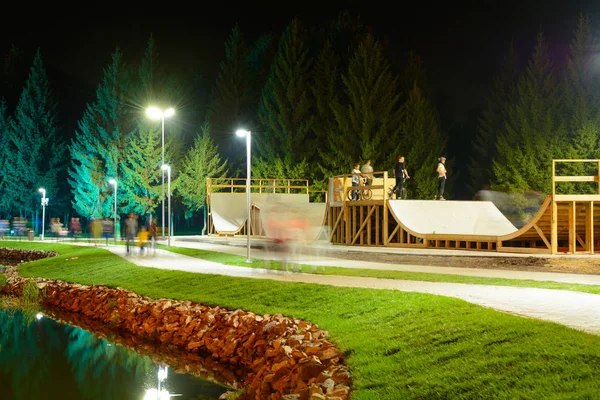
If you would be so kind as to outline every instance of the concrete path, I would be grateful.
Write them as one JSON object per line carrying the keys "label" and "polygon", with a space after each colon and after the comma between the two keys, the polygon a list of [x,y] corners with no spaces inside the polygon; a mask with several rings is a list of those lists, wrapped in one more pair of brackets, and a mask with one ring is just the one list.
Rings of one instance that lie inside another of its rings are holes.
{"label": "concrete path", "polygon": [[[450,267],[428,266],[404,264],[395,264],[376,262],[357,261],[323,256],[320,246],[312,247],[312,255],[302,254],[296,254],[291,261],[302,264],[324,266],[333,266],[349,268],[428,273],[457,275],[487,278],[499,278],[556,282],[592,285],[600,285],[600,275],[559,273],[551,272],[517,271]],[[178,238],[170,243],[174,246],[213,251],[242,256],[246,256],[246,247],[227,245],[188,239],[184,241]],[[251,248],[251,258],[274,259],[266,250]]]}
{"label": "concrete path", "polygon": [[190,257],[158,249],[155,256],[126,256],[124,246],[108,246],[109,250],[140,266],[208,274],[213,274],[260,279],[269,279],[290,282],[298,282],[346,287],[399,290],[409,292],[416,292],[455,297],[472,303],[515,314],[554,322],[596,334],[600,334],[600,295],[555,290],[436,282],[406,281],[402,280],[319,275],[275,272],[271,270],[229,266]]}

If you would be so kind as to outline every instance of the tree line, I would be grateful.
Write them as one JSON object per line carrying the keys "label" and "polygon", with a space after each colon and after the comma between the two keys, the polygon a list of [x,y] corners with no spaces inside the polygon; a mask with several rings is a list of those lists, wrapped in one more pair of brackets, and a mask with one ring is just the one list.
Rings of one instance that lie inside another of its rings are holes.
{"label": "tree line", "polygon": [[[95,92],[94,100],[88,103],[71,140],[67,140],[57,118],[57,102],[38,50],[19,98],[12,110],[4,100],[0,105],[0,216],[34,216],[39,207],[38,187],[44,187],[56,208],[88,218],[111,217],[115,192],[108,179],[119,180],[117,196],[120,213],[156,214],[161,194],[162,139],[160,121],[149,120],[144,113],[148,105],[163,107],[186,104],[189,113],[166,120],[165,160],[172,168],[175,211],[189,219],[206,205],[206,177],[245,176],[245,143],[234,136],[235,129],[243,128],[253,132],[253,177],[309,179],[315,188],[323,189],[330,176],[349,173],[355,163],[370,159],[376,170],[391,170],[399,155],[405,155],[413,182],[408,186],[410,198],[433,199],[435,188],[435,166],[438,156],[446,155],[452,172],[452,155],[445,154],[449,136],[443,131],[432,88],[420,58],[412,52],[401,67],[390,62],[390,50],[359,18],[343,12],[325,27],[308,27],[298,18],[292,20],[281,34],[264,34],[251,43],[236,25],[225,43],[225,54],[213,85],[200,76],[193,82],[185,82],[162,64],[152,36],[141,61],[128,65],[119,47],[114,51]],[[465,145],[472,148],[468,177],[460,177],[474,192],[486,187],[511,192],[532,190],[549,193],[551,158],[598,158],[600,118],[599,83],[595,61],[597,46],[588,16],[581,16],[566,59],[554,59],[541,32],[524,67],[510,45],[480,116],[476,141]],[[184,118],[197,127],[190,136]]]}

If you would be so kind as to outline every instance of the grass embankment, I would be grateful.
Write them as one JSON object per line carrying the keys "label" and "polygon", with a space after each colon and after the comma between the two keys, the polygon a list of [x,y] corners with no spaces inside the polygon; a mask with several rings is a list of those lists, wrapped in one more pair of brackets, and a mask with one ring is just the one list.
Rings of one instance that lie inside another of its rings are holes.
{"label": "grass embankment", "polygon": [[[600,286],[594,285],[575,284],[547,281],[528,280],[524,279],[490,278],[447,274],[413,272],[336,267],[295,264],[302,272],[306,273],[345,276],[366,277],[434,282],[444,282],[487,285],[539,288],[574,291],[595,294],[600,294]],[[274,269],[281,269],[281,262],[252,258],[253,262],[249,264],[245,262],[245,256],[240,256],[218,252],[198,249],[159,245],[159,248],[184,255],[227,265],[255,268]]]}
{"label": "grass embankment", "polygon": [[279,313],[312,321],[330,332],[332,338],[347,355],[347,361],[354,378],[354,399],[437,399],[594,398],[600,393],[600,338],[555,324],[508,315],[448,297],[383,290],[353,289],[327,286],[197,274],[138,267],[101,248],[26,243],[23,247],[58,251],[59,256],[22,265],[19,272],[25,277],[43,277],[87,284],[100,284],[123,287],[153,298],[187,299],[211,305],[220,305],[231,309],[240,308],[263,314]]}

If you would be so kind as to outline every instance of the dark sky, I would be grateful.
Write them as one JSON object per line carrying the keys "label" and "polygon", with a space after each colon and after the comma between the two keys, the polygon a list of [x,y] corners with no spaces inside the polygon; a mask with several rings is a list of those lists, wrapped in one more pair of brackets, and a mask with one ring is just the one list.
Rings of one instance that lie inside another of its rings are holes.
{"label": "dark sky", "polygon": [[325,24],[344,9],[359,15],[388,46],[388,51],[401,59],[412,49],[420,54],[437,94],[438,104],[447,123],[458,123],[472,117],[480,105],[492,79],[499,55],[506,49],[509,40],[514,39],[517,48],[525,58],[533,45],[536,31],[541,27],[555,44],[553,50],[559,56],[565,52],[580,10],[591,14],[593,23],[599,21],[600,2],[584,1],[435,1],[406,2],[310,0],[301,2],[267,1],[214,2],[210,5],[200,2],[170,4],[158,3],[154,8],[162,11],[151,13],[149,6],[133,8],[105,5],[97,9],[61,11],[48,6],[48,15],[31,16],[22,10],[4,14],[6,19],[15,22],[0,24],[0,48],[5,55],[11,43],[30,52],[39,46],[51,77],[55,81],[62,100],[68,104],[68,115],[62,115],[66,119],[79,119],[86,101],[93,99],[93,93],[116,45],[120,45],[127,59],[134,61],[141,59],[149,34],[153,33],[164,65],[187,76],[198,70],[212,79],[224,54],[223,43],[234,24],[238,23],[242,31],[253,41],[261,32],[280,32],[296,14],[308,25]]}

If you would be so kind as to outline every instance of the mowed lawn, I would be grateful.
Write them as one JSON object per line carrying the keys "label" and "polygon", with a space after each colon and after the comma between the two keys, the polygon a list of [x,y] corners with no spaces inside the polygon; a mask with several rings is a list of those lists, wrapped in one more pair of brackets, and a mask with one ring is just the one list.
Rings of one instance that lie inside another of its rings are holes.
{"label": "mowed lawn", "polygon": [[600,398],[600,337],[581,332],[556,324],[508,315],[448,297],[384,290],[355,289],[199,274],[139,267],[101,248],[22,242],[0,242],[0,247],[15,247],[58,251],[60,256],[23,265],[19,269],[23,276],[52,278],[85,284],[101,284],[126,288],[147,296],[191,300],[207,304],[248,310],[261,314],[281,313],[288,316],[310,320],[330,332],[330,336],[346,354],[346,361],[353,375],[353,399],[503,399]]}

